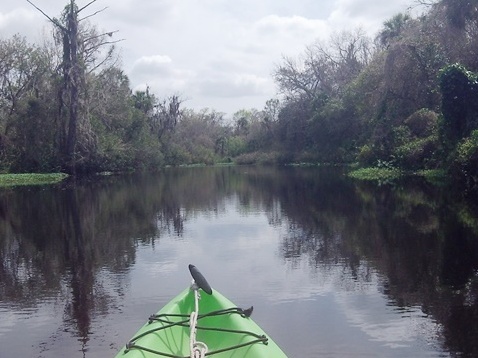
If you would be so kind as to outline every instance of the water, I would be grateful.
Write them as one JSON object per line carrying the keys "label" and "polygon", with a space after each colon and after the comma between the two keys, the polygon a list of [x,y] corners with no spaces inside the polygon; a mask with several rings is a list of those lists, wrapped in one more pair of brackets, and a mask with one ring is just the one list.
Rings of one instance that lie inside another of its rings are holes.
{"label": "water", "polygon": [[3,189],[0,195],[0,357],[112,357],[146,320],[146,319],[191,282],[186,265],[193,263],[201,270],[211,285],[240,306],[254,305],[253,319],[292,357],[478,357],[478,222],[473,204],[444,190],[422,183],[404,183],[395,187],[356,183],[347,179],[337,169],[228,167],[167,169],[157,174],[98,178],[93,180],[50,187]]}

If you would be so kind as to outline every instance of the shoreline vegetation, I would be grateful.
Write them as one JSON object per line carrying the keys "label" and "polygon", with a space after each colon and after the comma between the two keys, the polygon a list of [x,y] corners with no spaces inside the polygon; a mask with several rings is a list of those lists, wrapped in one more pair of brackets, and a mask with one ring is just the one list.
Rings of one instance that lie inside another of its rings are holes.
{"label": "shoreline vegetation", "polygon": [[24,186],[31,185],[39,185],[54,184],[58,183],[62,181],[68,177],[68,175],[64,173],[21,173],[17,174],[0,174],[0,187]]}
{"label": "shoreline vegetation", "polygon": [[347,176],[357,180],[368,181],[393,181],[402,178],[412,176],[425,178],[428,181],[435,184],[439,184],[446,181],[447,175],[444,170],[437,169],[433,169],[413,171],[407,171],[396,168],[367,167],[366,167],[357,169],[347,172]]}
{"label": "shoreline vegetation", "polygon": [[[438,184],[446,180],[447,176],[445,171],[441,170],[429,170],[407,171],[393,167],[363,167],[354,169],[352,165],[352,169],[344,175],[357,180],[384,183],[389,183],[402,178],[411,176],[422,177],[431,183]],[[0,175],[0,188],[4,187],[23,186],[45,185],[58,184],[70,176],[64,173],[6,173]],[[300,163],[290,163],[284,166],[299,167],[308,167],[341,166],[336,164],[305,162]],[[212,165],[204,164],[194,164],[192,165],[182,165],[178,166],[187,168],[194,167],[204,167]],[[241,164],[229,163],[217,163],[211,166],[242,166]],[[116,173],[108,172],[102,172],[97,175],[113,175]],[[259,166],[262,164],[249,164],[248,165]]]}
{"label": "shoreline vegetation", "polygon": [[[421,176],[433,183],[448,182],[468,190],[478,190],[478,41],[468,41],[475,37],[478,14],[473,4],[455,0],[431,2],[422,16],[416,18],[402,12],[387,20],[374,38],[359,29],[349,29],[307,48],[295,58],[283,58],[271,73],[279,94],[265,102],[263,109],[240,109],[231,116],[207,107],[201,110],[184,107],[185,100],[178,95],[159,98],[148,88],[133,92],[129,78],[116,60],[115,40],[92,24],[81,26],[82,17],[77,14],[93,3],[79,9],[73,0],[51,24],[63,42],[58,42],[53,53],[49,47],[29,42],[20,35],[0,40],[0,102],[0,173],[44,173],[60,171],[75,176],[157,170],[168,167],[212,165],[294,165],[347,165],[352,178],[388,183],[402,177]],[[21,177],[5,178],[6,185],[24,185],[58,181],[58,177]]]}

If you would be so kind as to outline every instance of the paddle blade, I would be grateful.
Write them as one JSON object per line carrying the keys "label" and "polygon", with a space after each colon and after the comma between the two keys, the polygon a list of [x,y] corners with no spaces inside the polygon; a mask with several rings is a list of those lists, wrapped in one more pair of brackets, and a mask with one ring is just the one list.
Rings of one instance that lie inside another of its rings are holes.
{"label": "paddle blade", "polygon": [[195,265],[189,264],[189,270],[195,282],[199,288],[200,288],[205,292],[210,295],[212,294],[212,288],[204,277],[196,267]]}

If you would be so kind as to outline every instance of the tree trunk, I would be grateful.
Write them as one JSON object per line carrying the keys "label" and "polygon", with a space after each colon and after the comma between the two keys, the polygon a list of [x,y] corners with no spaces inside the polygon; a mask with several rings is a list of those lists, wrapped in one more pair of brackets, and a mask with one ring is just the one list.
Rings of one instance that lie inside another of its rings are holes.
{"label": "tree trunk", "polygon": [[69,65],[66,70],[67,70],[68,78],[67,77],[69,92],[69,112],[68,135],[66,143],[66,168],[69,174],[76,174],[76,146],[77,138],[78,116],[79,88],[78,88],[80,79],[78,59],[78,20],[73,0],[71,0],[70,7],[70,12],[68,17],[67,32],[70,58]]}

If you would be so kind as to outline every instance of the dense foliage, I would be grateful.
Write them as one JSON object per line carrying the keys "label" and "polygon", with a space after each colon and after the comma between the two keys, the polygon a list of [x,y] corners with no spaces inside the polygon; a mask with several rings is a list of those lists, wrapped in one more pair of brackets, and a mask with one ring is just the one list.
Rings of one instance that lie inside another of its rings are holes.
{"label": "dense foliage", "polygon": [[[56,30],[53,43],[41,46],[27,43],[20,35],[0,41],[0,170],[6,172],[47,172],[51,171],[86,172],[154,169],[165,165],[206,164],[221,162],[256,163],[313,162],[346,163],[358,162],[363,166],[385,165],[406,170],[443,169],[474,183],[478,177],[477,158],[478,103],[477,99],[478,43],[478,14],[476,1],[463,2],[458,0],[418,1],[428,5],[426,13],[415,19],[409,14],[397,14],[385,23],[374,40],[359,29],[335,33],[329,41],[312,43],[298,58],[283,58],[272,74],[282,97],[269,100],[262,110],[240,110],[227,122],[222,114],[210,109],[195,111],[182,107],[182,101],[176,94],[161,100],[148,90],[132,93],[128,79],[116,60],[112,33],[100,34],[94,26],[78,21],[75,1],[71,0],[59,20],[51,19]],[[77,42],[69,40],[74,29]]]}
{"label": "dense foliage", "polygon": [[456,178],[462,178],[473,184],[478,180],[476,133],[478,126],[477,60],[478,44],[478,13],[476,1],[466,2],[466,11],[462,1],[446,0],[432,2],[418,1],[423,5],[428,4],[427,12],[418,18],[413,18],[408,14],[399,14],[386,21],[374,41],[359,31],[343,33],[332,37],[330,43],[317,43],[307,49],[299,60],[285,59],[275,72],[275,79],[285,96],[279,115],[279,128],[288,128],[283,138],[283,147],[289,151],[287,138],[298,131],[302,131],[301,142],[294,139],[297,155],[292,160],[300,161],[304,153],[318,161],[343,162],[357,162],[364,166],[384,166],[415,171],[441,168],[449,171]]}

